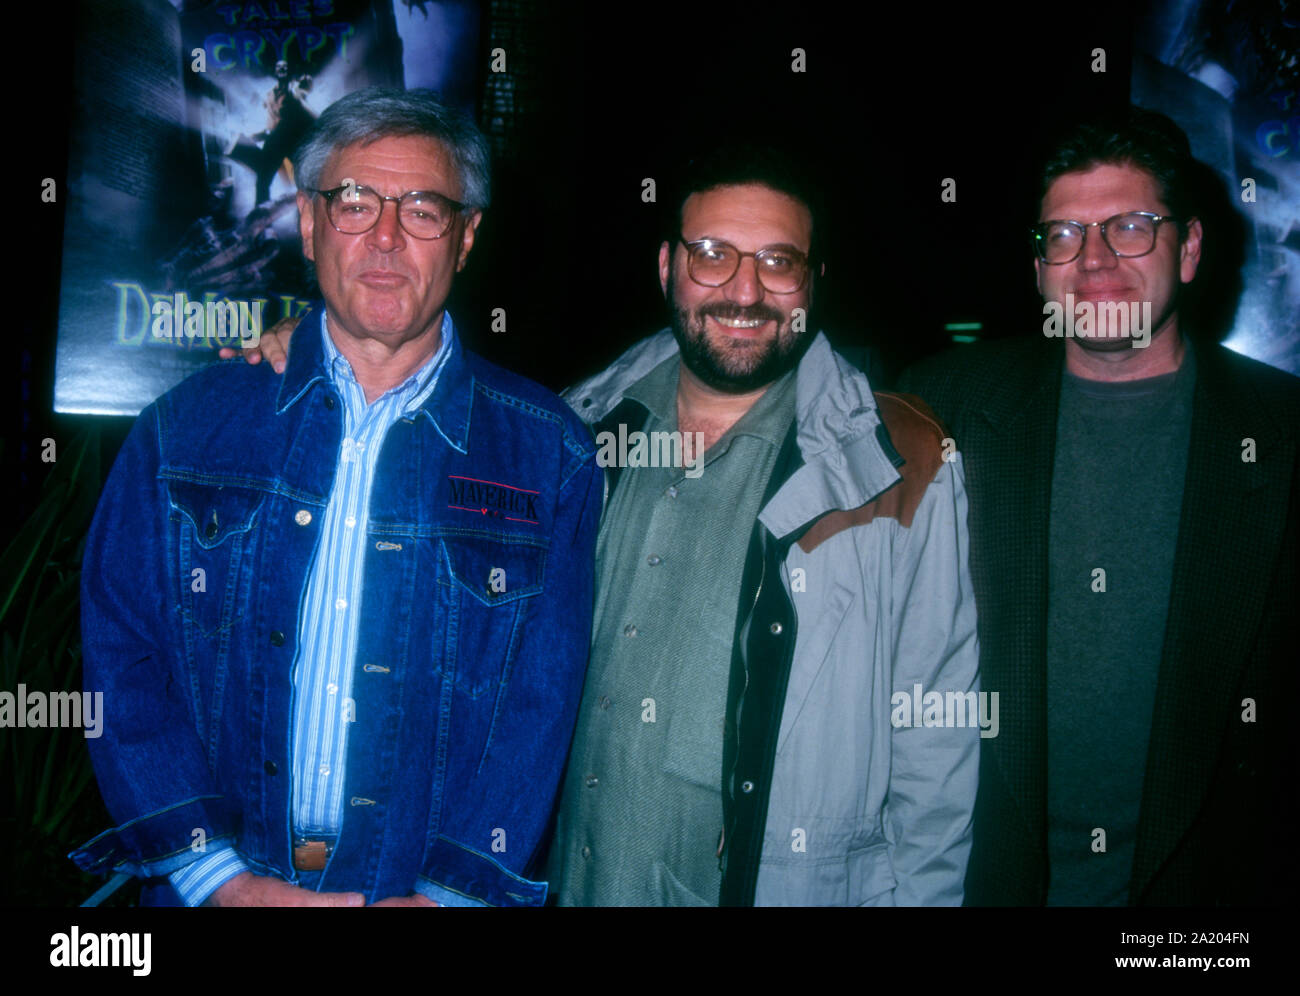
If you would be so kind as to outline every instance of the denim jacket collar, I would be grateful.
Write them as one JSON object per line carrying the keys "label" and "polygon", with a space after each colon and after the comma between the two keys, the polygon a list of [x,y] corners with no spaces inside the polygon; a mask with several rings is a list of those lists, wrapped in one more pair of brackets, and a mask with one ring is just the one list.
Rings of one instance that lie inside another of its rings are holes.
{"label": "denim jacket collar", "polygon": [[[458,335],[452,337],[450,351],[434,390],[419,408],[448,443],[462,454],[468,452],[471,401],[474,388],[474,380]],[[317,301],[302,317],[293,334],[284,376],[277,396],[276,407],[277,414],[282,414],[300,400],[316,382],[329,383],[319,331],[324,304]]]}

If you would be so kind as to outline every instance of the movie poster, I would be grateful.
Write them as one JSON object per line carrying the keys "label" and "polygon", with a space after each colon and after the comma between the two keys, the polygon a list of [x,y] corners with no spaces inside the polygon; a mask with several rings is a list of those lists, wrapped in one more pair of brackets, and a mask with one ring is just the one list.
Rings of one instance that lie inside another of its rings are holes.
{"label": "movie poster", "polygon": [[1134,103],[1164,112],[1188,133],[1194,155],[1220,175],[1241,229],[1241,256],[1231,260],[1240,280],[1223,302],[1209,302],[1210,307],[1235,308],[1225,346],[1294,374],[1300,374],[1300,75],[1286,49],[1295,37],[1281,29],[1285,19],[1266,5],[1255,8],[1213,0],[1186,3],[1161,0],[1149,5],[1138,24],[1131,98]]}
{"label": "movie poster", "polygon": [[269,0],[235,3],[218,0],[107,0],[78,8],[76,106],[71,135],[54,406],[57,412],[132,415],[216,355],[219,347],[250,339],[282,318],[300,314],[311,296],[299,240],[290,155],[320,112],[344,94],[369,85],[438,89],[449,102],[469,108],[477,92],[478,6],[468,0]]}

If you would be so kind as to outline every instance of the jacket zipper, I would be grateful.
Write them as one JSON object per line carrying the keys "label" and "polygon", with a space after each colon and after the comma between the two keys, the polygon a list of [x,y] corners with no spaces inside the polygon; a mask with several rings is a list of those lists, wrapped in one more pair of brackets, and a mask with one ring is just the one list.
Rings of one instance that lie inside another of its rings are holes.
{"label": "jacket zipper", "polygon": [[[765,579],[766,563],[766,552],[764,551],[760,561],[760,578],[756,588],[747,622],[751,625]],[[750,679],[750,674],[748,666],[748,656],[742,647],[740,652],[744,670],[744,684],[739,700],[739,711],[743,712],[744,705]],[[740,744],[739,735],[740,731],[739,712],[736,719],[736,760],[728,774],[729,780],[734,783],[735,765],[738,761],[740,754]],[[742,632],[747,633],[749,627],[741,627]]]}
{"label": "jacket zipper", "polygon": [[[747,622],[746,632],[748,632],[748,626],[752,626],[757,605],[765,579],[766,563],[766,550],[764,550],[760,562],[760,578],[755,593]],[[743,708],[744,696],[747,691],[749,682],[748,655],[744,655],[742,647],[742,653],[745,672],[745,684],[742,690],[741,702]]]}

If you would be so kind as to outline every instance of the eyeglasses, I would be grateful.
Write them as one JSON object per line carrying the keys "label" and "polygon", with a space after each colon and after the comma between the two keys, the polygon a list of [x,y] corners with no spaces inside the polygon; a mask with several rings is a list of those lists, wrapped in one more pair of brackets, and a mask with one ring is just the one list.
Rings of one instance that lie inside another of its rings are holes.
{"label": "eyeglasses", "polygon": [[399,224],[406,233],[417,239],[430,240],[441,238],[450,228],[456,213],[467,206],[437,193],[429,191],[412,191],[399,196],[384,196],[366,186],[348,184],[327,190],[311,190],[325,198],[329,222],[342,234],[356,235],[369,231],[378,223],[385,201],[397,201],[397,213]]}
{"label": "eyeglasses", "polygon": [[794,248],[780,247],[763,248],[755,252],[741,252],[735,247],[723,241],[708,239],[689,241],[679,234],[679,238],[688,253],[688,273],[693,281],[703,286],[716,287],[724,285],[735,276],[744,257],[754,257],[759,282],[767,291],[778,294],[789,294],[800,290],[806,283],[809,271],[809,257]]}
{"label": "eyeglasses", "polygon": [[1128,212],[1113,216],[1103,221],[1086,224],[1067,220],[1049,220],[1033,226],[1031,232],[1036,250],[1040,259],[1050,265],[1066,264],[1075,260],[1083,251],[1088,227],[1098,226],[1105,243],[1115,255],[1124,258],[1140,257],[1154,251],[1159,224],[1177,219],[1148,212]]}

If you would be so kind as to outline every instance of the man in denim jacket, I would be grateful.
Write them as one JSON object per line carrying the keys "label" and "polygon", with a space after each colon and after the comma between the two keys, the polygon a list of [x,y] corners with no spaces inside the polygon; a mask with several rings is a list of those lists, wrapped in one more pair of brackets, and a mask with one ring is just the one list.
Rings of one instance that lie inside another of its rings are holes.
{"label": "man in denim jacket", "polygon": [[304,253],[315,265],[324,301],[299,322],[284,378],[264,366],[218,365],[198,373],[145,409],[126,442],[105,488],[87,543],[82,594],[86,687],[105,693],[105,734],[89,744],[101,791],[118,824],[73,853],[83,869],[124,872],[147,879],[143,902],[227,905],[541,905],[547,885],[522,877],[545,830],[574,723],[587,657],[593,594],[592,556],[603,488],[590,433],[554,394],[465,352],[444,306],[455,273],[463,267],[488,198],[488,148],[473,124],[426,93],[375,89],[351,94],[326,111],[294,159]]}

